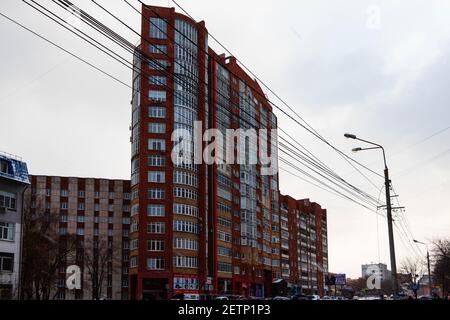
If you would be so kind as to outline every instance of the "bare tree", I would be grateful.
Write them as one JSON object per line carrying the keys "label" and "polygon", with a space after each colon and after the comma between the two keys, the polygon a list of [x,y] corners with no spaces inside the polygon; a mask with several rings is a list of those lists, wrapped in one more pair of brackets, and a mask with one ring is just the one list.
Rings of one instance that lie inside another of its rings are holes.
{"label": "bare tree", "polygon": [[84,246],[84,260],[85,272],[89,279],[88,286],[92,294],[92,300],[98,300],[102,298],[104,285],[109,273],[114,274],[113,270],[118,260],[121,261],[116,255],[117,250],[112,249],[107,240],[101,239]]}
{"label": "bare tree", "polygon": [[433,270],[432,272],[434,280],[434,285],[439,285],[442,289],[443,295],[448,295],[450,288],[450,239],[437,239],[432,242],[432,249],[431,251],[433,263]]}
{"label": "bare tree", "polygon": [[67,259],[74,251],[75,247],[75,239],[71,236],[59,237],[57,230],[59,219],[59,214],[51,212],[45,209],[41,201],[33,203],[28,198],[24,204],[24,226],[22,270],[22,290],[21,299],[49,300],[55,298],[59,270],[64,266]]}
{"label": "bare tree", "polygon": [[416,279],[421,275],[423,274],[424,269],[425,265],[425,261],[420,259],[414,258],[406,258],[401,262],[400,269],[401,273],[408,275],[410,275],[410,283],[415,283]]}

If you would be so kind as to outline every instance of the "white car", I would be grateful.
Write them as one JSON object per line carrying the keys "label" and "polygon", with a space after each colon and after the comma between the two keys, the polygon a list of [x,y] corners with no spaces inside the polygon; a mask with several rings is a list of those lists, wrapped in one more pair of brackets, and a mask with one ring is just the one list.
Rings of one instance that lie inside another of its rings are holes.
{"label": "white car", "polygon": [[311,300],[321,300],[320,296],[318,295],[310,295],[309,298]]}

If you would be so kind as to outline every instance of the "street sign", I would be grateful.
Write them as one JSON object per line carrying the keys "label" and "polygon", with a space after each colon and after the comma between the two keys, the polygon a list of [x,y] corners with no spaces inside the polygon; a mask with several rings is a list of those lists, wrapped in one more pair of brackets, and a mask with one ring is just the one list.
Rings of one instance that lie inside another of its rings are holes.
{"label": "street sign", "polygon": [[344,286],[346,285],[346,274],[336,274],[335,279],[335,285]]}

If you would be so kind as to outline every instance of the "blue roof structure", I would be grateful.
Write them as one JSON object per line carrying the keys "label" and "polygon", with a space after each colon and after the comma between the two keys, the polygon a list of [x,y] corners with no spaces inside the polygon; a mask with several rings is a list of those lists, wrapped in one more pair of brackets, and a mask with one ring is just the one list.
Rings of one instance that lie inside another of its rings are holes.
{"label": "blue roof structure", "polygon": [[27,167],[26,163],[11,155],[4,153],[0,153],[0,160],[1,164],[0,173],[0,178],[4,178],[16,181],[20,183],[30,184],[29,176]]}

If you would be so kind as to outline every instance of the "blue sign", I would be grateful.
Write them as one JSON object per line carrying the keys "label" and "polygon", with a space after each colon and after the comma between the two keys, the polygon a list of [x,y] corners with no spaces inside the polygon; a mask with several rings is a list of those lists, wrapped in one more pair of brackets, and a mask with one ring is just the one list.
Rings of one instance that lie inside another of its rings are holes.
{"label": "blue sign", "polygon": [[346,285],[346,274],[336,274],[335,279],[336,279],[335,281],[335,285],[344,286]]}

